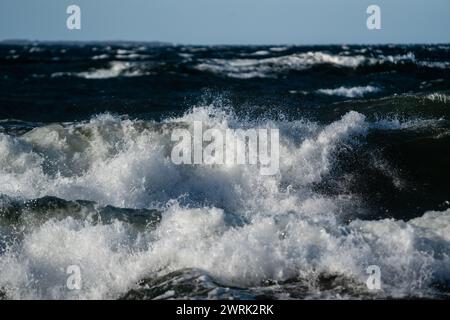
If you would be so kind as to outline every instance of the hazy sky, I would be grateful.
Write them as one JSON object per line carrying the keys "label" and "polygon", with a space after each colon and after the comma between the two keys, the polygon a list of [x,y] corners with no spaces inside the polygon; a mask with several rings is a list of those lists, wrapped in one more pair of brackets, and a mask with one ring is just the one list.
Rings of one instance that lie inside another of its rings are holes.
{"label": "hazy sky", "polygon": [[[0,0],[0,39],[67,40],[140,40],[151,41],[155,40],[191,44],[286,44],[363,43],[425,43],[450,42],[450,0],[69,0]],[[366,9],[371,3],[381,6],[382,30],[369,31],[366,26]],[[66,25],[66,7],[72,4],[81,6],[81,30],[67,30]]]}

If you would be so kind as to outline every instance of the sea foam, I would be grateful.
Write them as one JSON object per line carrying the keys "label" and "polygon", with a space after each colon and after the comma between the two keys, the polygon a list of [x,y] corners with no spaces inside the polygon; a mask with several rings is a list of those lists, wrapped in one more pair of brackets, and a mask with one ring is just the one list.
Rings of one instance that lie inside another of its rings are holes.
{"label": "sea foam", "polygon": [[[50,196],[68,200],[93,200],[97,207],[114,206],[119,210],[144,208],[157,210],[162,214],[159,223],[139,226],[122,219],[101,220],[81,219],[70,213],[72,206],[65,207],[69,214],[51,217],[39,223],[31,223],[25,218],[42,214],[31,206],[23,212],[24,217],[20,229],[2,222],[0,230],[0,288],[9,298],[52,299],[112,299],[121,297],[145,278],[154,278],[188,268],[198,270],[223,286],[260,288],[267,280],[278,282],[293,279],[307,279],[311,284],[308,295],[320,294],[313,282],[323,275],[342,275],[353,280],[346,285],[363,286],[367,278],[366,267],[375,264],[381,268],[383,285],[377,296],[427,296],[433,293],[433,284],[449,281],[449,241],[450,211],[428,212],[421,217],[407,221],[388,219],[367,222],[362,215],[349,222],[346,217],[358,204],[357,199],[340,195],[328,195],[318,192],[315,186],[328,177],[335,166],[335,154],[342,148],[357,148],[374,126],[363,114],[352,111],[330,125],[303,121],[284,121],[264,120],[247,122],[226,111],[211,107],[197,107],[180,117],[157,122],[133,120],[105,114],[83,123],[43,126],[17,137],[0,134],[0,193],[7,197],[2,200],[0,214],[2,218],[7,218],[8,203]],[[193,119],[220,130],[255,127],[277,127],[280,131],[280,175],[262,176],[257,168],[244,165],[227,166],[175,165],[170,160],[170,131],[179,126],[190,128]],[[82,273],[82,291],[67,291],[65,269],[71,265],[79,266]],[[329,298],[339,298],[331,292]]]}

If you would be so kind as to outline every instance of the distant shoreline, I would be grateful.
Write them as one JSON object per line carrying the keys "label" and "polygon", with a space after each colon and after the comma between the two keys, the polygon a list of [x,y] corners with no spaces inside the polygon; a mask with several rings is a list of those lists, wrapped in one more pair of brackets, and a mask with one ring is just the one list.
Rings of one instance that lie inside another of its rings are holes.
{"label": "distant shoreline", "polygon": [[91,44],[127,44],[138,45],[140,44],[148,46],[171,46],[175,45],[169,42],[153,41],[136,41],[116,40],[94,41],[82,41],[60,40],[38,40],[16,39],[7,39],[3,40],[0,40],[0,44],[20,45],[37,44],[50,45],[59,44],[68,45]]}
{"label": "distant shoreline", "polygon": [[403,46],[417,46],[450,45],[450,42],[424,43],[335,43],[289,44],[285,43],[261,44],[208,44],[176,43],[160,41],[115,40],[39,40],[17,39],[6,39],[4,40],[0,40],[0,45],[30,45],[34,44],[49,45],[78,45],[82,44],[93,45],[141,45],[158,47],[169,46],[203,46],[218,47],[222,46],[231,47],[241,47],[243,46],[256,47],[290,46],[295,47],[326,46],[387,46],[391,45],[396,46],[402,45]]}

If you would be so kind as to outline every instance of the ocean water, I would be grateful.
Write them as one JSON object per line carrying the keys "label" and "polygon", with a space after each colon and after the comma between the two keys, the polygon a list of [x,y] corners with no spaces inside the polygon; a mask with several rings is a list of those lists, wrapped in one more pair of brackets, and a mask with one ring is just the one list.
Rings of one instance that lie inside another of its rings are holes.
{"label": "ocean water", "polygon": [[[449,298],[450,287],[450,45],[328,46],[177,46],[140,43],[28,43],[0,43],[0,298],[7,299],[318,299]],[[223,129],[279,128],[280,135],[280,173],[264,177],[254,165],[175,165],[170,158],[173,128],[188,127],[194,120]],[[377,264],[381,271],[381,290],[368,290],[366,267]],[[80,291],[67,289],[67,267],[80,266],[82,283]]]}

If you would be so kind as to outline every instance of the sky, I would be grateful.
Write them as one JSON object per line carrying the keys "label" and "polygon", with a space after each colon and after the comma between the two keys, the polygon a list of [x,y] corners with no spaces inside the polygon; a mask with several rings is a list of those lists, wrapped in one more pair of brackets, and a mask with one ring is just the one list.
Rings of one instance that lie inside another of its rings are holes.
{"label": "sky", "polygon": [[[0,40],[11,39],[83,41],[125,40],[132,41],[160,41],[181,44],[334,44],[383,43],[450,43],[450,0],[68,0],[0,0]],[[66,26],[67,17],[66,8],[73,3],[81,8],[81,30],[68,30]],[[381,30],[368,30],[366,23],[368,16],[366,8],[373,3],[381,8]]]}

